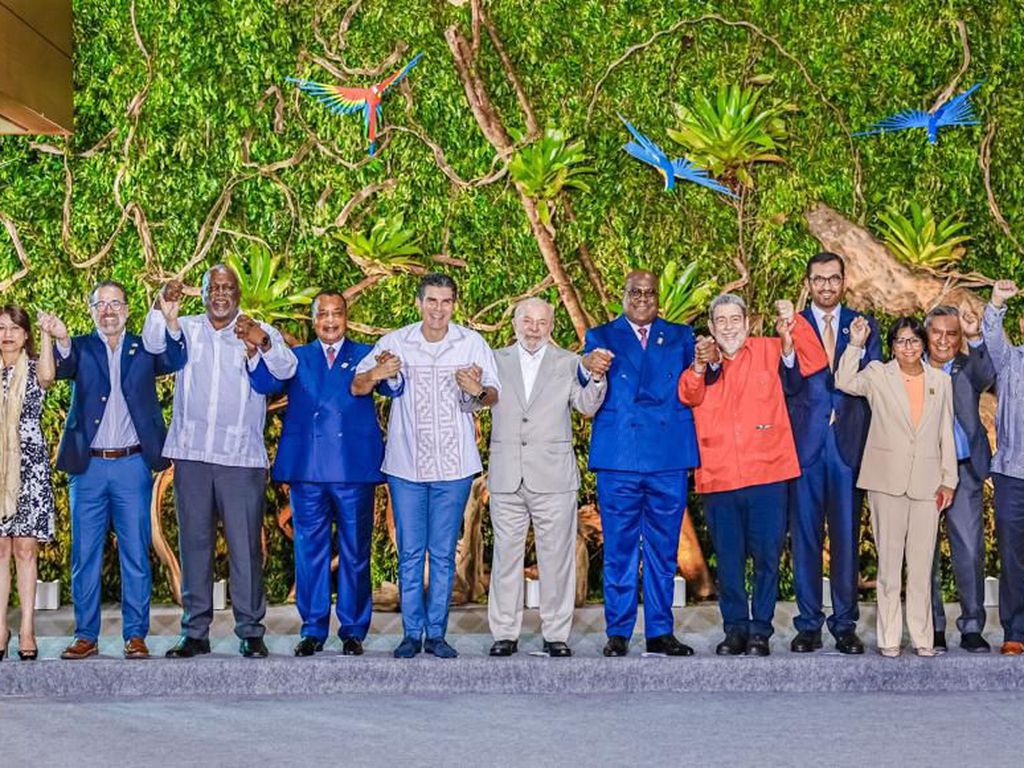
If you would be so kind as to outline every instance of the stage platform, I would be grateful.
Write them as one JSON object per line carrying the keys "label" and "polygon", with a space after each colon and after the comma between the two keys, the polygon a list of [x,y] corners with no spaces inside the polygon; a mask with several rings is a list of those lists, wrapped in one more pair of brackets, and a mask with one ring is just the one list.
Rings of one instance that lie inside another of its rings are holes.
{"label": "stage platform", "polygon": [[[412,660],[395,660],[390,653],[402,638],[399,614],[376,613],[363,657],[341,657],[339,639],[331,637],[324,652],[309,658],[294,658],[290,650],[298,638],[299,622],[294,606],[274,606],[268,611],[266,640],[272,655],[267,659],[240,658],[229,611],[217,612],[211,636],[213,654],[185,661],[161,658],[177,637],[180,608],[154,605],[149,643],[154,659],[127,662],[121,658],[120,619],[116,605],[104,607],[100,657],[77,662],[61,661],[58,654],[71,639],[73,621],[70,608],[37,614],[41,659],[34,663],[17,661],[17,639],[11,643],[11,659],[0,663],[0,697],[105,697],[302,696],[346,693],[417,694],[606,694],[647,692],[921,692],[1024,691],[1024,658],[1001,657],[997,651],[1001,635],[994,609],[990,609],[988,638],[995,648],[993,654],[971,655],[958,649],[955,629],[949,633],[950,652],[934,658],[918,658],[908,653],[897,659],[886,659],[874,652],[874,604],[863,604],[860,635],[869,648],[864,657],[846,657],[835,652],[828,636],[823,651],[799,656],[788,651],[795,605],[783,602],[778,609],[770,658],[716,657],[713,649],[723,636],[716,604],[676,609],[676,634],[697,650],[693,658],[670,658],[644,655],[642,634],[635,635],[628,658],[606,659],[600,653],[605,639],[602,608],[598,605],[578,609],[571,644],[576,654],[572,659],[551,659],[541,655],[538,611],[527,610],[519,654],[498,660],[486,656],[493,638],[488,635],[485,605],[453,608],[448,639],[461,655],[454,661],[422,655]],[[952,628],[957,607],[946,606]]]}

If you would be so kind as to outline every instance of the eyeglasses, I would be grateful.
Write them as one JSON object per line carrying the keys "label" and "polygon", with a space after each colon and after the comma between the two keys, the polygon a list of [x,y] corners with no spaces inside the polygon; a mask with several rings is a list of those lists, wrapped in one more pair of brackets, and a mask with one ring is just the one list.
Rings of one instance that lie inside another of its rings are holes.
{"label": "eyeglasses", "polygon": [[127,307],[127,303],[119,300],[108,301],[102,300],[91,302],[90,306],[102,312],[108,309],[118,312]]}
{"label": "eyeglasses", "polygon": [[898,338],[893,341],[893,346],[898,347],[913,348],[922,346],[922,340],[916,336],[910,336],[912,337]]}
{"label": "eyeglasses", "polygon": [[844,279],[841,274],[832,274],[834,275],[825,276],[817,275],[809,278],[809,282],[816,288],[821,288],[827,285],[831,287],[837,287],[841,285]]}
{"label": "eyeglasses", "polygon": [[626,292],[629,298],[635,300],[647,298],[648,299],[654,298],[658,296],[658,291],[653,289],[648,289],[630,288]]}

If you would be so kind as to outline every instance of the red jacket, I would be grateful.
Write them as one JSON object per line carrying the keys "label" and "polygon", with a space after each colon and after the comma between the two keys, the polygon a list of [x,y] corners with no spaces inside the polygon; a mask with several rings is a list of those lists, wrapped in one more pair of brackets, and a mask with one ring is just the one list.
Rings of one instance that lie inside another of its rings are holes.
{"label": "red jacket", "polygon": [[701,462],[695,473],[696,489],[699,493],[721,492],[791,479],[801,475],[785,400],[783,382],[796,387],[802,377],[811,375],[828,366],[827,356],[813,329],[803,317],[797,315],[793,335],[796,363],[791,370],[781,365],[781,342],[779,338],[749,337],[734,358],[724,360],[718,374],[709,376],[710,383],[689,368],[680,377],[677,390],[680,401],[693,409]]}

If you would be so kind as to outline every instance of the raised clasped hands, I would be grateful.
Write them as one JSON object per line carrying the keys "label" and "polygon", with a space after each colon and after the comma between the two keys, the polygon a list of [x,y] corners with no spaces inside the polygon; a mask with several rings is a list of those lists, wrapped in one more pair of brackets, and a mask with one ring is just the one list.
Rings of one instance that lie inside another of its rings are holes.
{"label": "raised clasped hands", "polygon": [[591,375],[595,380],[600,381],[607,373],[611,366],[614,355],[611,351],[603,348],[596,348],[582,357],[582,365]]}
{"label": "raised clasped hands", "polygon": [[254,355],[259,348],[264,348],[268,345],[270,340],[268,335],[259,323],[245,315],[241,314],[236,318],[235,325],[235,336],[245,344],[247,352],[250,357]]}
{"label": "raised clasped hands", "polygon": [[401,359],[389,351],[385,350],[375,357],[377,364],[371,371],[371,375],[374,381],[383,381],[397,377],[401,370]]}
{"label": "raised clasped hands", "polygon": [[455,377],[457,385],[463,392],[473,397],[478,397],[484,392],[484,387],[482,384],[482,369],[479,365],[473,364],[470,366],[456,370]]}
{"label": "raised clasped hands", "polygon": [[178,280],[172,280],[164,284],[157,294],[155,305],[164,317],[168,327],[173,331],[177,331],[179,327],[178,320],[180,309],[180,304],[184,294],[182,281]]}
{"label": "raised clasped hands", "polygon": [[870,334],[870,327],[866,318],[862,316],[858,316],[851,322],[850,329],[850,344],[858,347],[863,348]]}
{"label": "raised clasped hands", "polygon": [[775,302],[776,314],[776,330],[783,343],[783,348],[787,355],[792,351],[793,346],[792,331],[795,324],[795,309],[793,303],[788,300],[779,300]]}
{"label": "raised clasped hands", "polygon": [[991,302],[994,307],[999,308],[1003,307],[1007,301],[1013,298],[1017,294],[1019,290],[1014,281],[1005,279],[998,280],[993,284],[991,296]]}
{"label": "raised clasped hands", "polygon": [[54,314],[43,311],[37,312],[37,320],[41,333],[46,334],[56,341],[63,342],[68,339],[68,332],[64,323]]}
{"label": "raised clasped hands", "polygon": [[706,366],[711,363],[716,363],[720,361],[720,353],[717,344],[713,338],[701,335],[697,337],[696,342],[694,356],[694,371],[698,374],[702,374],[706,370]]}

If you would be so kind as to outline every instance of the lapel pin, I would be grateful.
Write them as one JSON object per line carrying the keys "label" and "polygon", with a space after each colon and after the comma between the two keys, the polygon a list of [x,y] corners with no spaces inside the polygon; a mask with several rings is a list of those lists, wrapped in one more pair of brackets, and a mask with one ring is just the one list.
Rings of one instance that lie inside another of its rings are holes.
{"label": "lapel pin", "polygon": [[661,345],[663,344],[664,339],[662,335],[659,335],[657,339],[656,344],[660,346]]}
{"label": "lapel pin", "polygon": [[346,369],[349,367],[349,363],[350,362],[346,361],[341,364],[341,368]]}
{"label": "lapel pin", "polygon": [[138,345],[137,343],[132,343],[128,352],[129,356],[133,356],[136,353]]}
{"label": "lapel pin", "polygon": [[848,327],[844,327],[841,332],[845,335],[849,335],[850,332]]}

